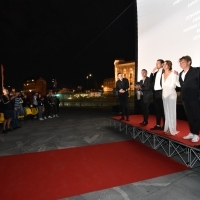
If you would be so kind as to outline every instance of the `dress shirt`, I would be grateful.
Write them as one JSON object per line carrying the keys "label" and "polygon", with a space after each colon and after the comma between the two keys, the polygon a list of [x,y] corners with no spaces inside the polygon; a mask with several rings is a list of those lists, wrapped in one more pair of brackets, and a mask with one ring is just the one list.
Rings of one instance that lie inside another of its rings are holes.
{"label": "dress shirt", "polygon": [[188,71],[184,72],[186,71],[183,71],[181,77],[184,82],[185,76]]}
{"label": "dress shirt", "polygon": [[163,68],[160,68],[157,72],[155,79],[154,90],[162,90],[161,83],[161,79]]}

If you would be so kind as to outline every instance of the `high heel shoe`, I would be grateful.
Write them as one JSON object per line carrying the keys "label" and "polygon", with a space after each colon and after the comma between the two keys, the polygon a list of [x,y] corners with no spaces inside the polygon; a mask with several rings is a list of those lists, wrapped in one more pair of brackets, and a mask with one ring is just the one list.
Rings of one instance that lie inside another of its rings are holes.
{"label": "high heel shoe", "polygon": [[165,133],[167,135],[172,135],[170,132],[169,128]]}

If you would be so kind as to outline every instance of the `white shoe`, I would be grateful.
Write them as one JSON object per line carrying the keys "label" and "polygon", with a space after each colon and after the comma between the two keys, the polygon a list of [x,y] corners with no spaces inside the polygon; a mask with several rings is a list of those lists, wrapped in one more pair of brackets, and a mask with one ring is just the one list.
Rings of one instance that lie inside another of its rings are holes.
{"label": "white shoe", "polygon": [[183,137],[183,139],[193,139],[194,135],[195,134],[189,133],[188,135]]}
{"label": "white shoe", "polygon": [[37,116],[34,116],[34,118],[37,118]]}
{"label": "white shoe", "polygon": [[195,134],[194,135],[191,141],[194,142],[198,142],[199,140],[199,136]]}
{"label": "white shoe", "polygon": [[56,115],[53,115],[53,119],[55,116]]}
{"label": "white shoe", "polygon": [[48,118],[53,118],[50,116],[48,116]]}
{"label": "white shoe", "polygon": [[45,120],[42,118],[38,119],[41,120]]}
{"label": "white shoe", "polygon": [[57,114],[56,117],[59,117]]}
{"label": "white shoe", "polygon": [[45,116],[44,119],[47,119]]}

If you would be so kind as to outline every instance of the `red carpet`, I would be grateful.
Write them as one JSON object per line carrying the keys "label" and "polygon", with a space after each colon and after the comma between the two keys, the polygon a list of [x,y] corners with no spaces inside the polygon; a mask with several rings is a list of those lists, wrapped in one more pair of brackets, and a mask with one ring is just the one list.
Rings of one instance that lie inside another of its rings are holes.
{"label": "red carpet", "polygon": [[[169,138],[176,141],[180,142],[189,146],[196,146],[200,145],[200,141],[199,141],[196,143],[192,143],[191,140],[185,140],[184,141],[183,136],[187,135],[190,131],[189,130],[189,126],[187,121],[181,120],[177,120],[177,131],[180,131],[177,135],[173,136],[166,135],[164,132],[165,131],[155,130],[151,130],[149,129],[155,126],[155,116],[151,115],[149,117],[148,125],[146,126],[141,126],[140,124],[143,120],[143,116],[141,115],[131,115],[130,117],[130,121],[121,121],[124,123],[129,124],[135,127],[137,127],[141,129],[147,130],[148,132],[152,132],[158,135],[161,135],[167,138]],[[112,118],[118,120],[122,117],[118,116],[116,116]]]}
{"label": "red carpet", "polygon": [[0,157],[0,200],[9,200],[13,199],[18,200],[54,200],[71,196],[78,195],[89,192],[103,189],[161,176],[188,169],[185,166],[134,140],[104,144],[82,147],[59,150],[35,153]]}

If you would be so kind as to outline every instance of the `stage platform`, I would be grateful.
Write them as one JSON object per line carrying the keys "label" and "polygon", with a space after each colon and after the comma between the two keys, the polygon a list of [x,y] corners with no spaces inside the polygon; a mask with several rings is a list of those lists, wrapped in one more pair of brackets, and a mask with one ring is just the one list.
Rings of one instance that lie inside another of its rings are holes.
{"label": "stage platform", "polygon": [[188,167],[192,168],[200,166],[200,141],[196,143],[192,143],[191,140],[184,140],[183,137],[189,133],[189,129],[187,121],[181,120],[177,120],[177,131],[181,131],[177,135],[173,136],[167,135],[163,131],[159,130],[155,130],[153,131],[149,129],[155,126],[155,116],[151,115],[149,117],[149,122],[147,126],[141,126],[140,123],[144,120],[142,115],[130,115],[130,121],[126,121],[124,120],[120,121],[121,116],[113,116],[110,120],[110,125],[119,130],[125,132],[125,134],[131,134],[132,138],[136,139],[149,146],[156,150],[162,151],[164,153],[169,157],[173,157],[177,156],[181,162],[182,162]]}

